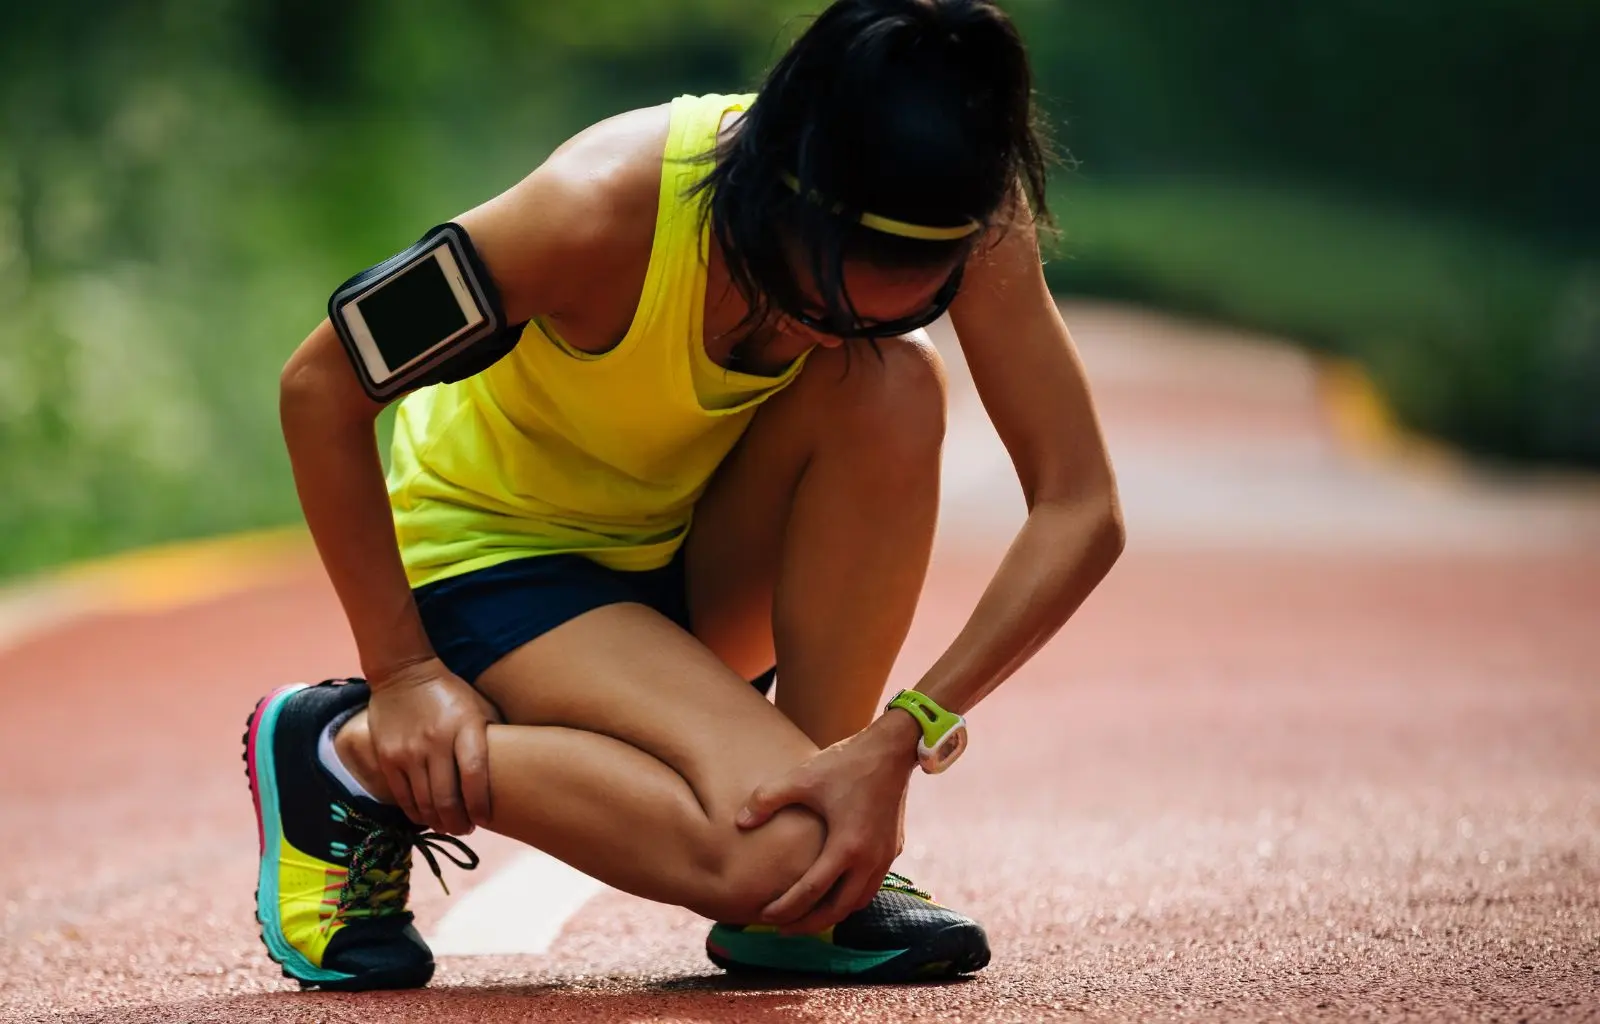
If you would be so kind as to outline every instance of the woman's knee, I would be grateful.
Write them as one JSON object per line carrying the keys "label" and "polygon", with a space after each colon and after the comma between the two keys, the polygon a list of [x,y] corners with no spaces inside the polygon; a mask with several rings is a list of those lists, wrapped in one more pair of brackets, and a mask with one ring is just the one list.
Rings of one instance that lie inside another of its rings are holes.
{"label": "woman's knee", "polygon": [[836,443],[877,449],[882,463],[890,468],[903,465],[915,466],[931,458],[936,461],[945,433],[947,410],[947,384],[944,363],[932,343],[921,334],[877,340],[875,352],[862,343],[812,353],[805,374],[828,388],[826,421],[821,425]]}
{"label": "woman's knee", "polygon": [[730,923],[750,923],[759,920],[761,910],[786,892],[812,866],[821,850],[826,829],[820,817],[801,807],[782,810],[763,826],[746,832],[729,824],[713,825],[706,854],[701,863],[701,878],[688,909],[714,920]]}

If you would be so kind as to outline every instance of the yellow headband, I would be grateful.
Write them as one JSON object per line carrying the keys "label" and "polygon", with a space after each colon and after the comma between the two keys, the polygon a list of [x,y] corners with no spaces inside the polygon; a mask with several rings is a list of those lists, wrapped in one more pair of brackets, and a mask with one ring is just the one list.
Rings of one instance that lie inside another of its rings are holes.
{"label": "yellow headband", "polygon": [[[969,220],[966,224],[953,227],[937,227],[914,224],[870,213],[862,213],[859,218],[859,223],[868,228],[883,233],[906,238],[931,241],[949,241],[964,238],[980,230],[982,226],[977,220]],[[798,195],[800,191],[800,183],[794,175],[785,172],[781,178],[787,186]],[[813,189],[807,198],[814,203],[822,204],[826,201]],[[831,207],[835,213],[843,211],[843,204],[835,204]]]}

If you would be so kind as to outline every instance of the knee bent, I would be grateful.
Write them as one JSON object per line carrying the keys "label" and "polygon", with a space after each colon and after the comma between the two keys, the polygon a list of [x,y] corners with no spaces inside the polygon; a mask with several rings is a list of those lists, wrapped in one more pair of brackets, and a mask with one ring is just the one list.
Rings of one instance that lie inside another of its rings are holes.
{"label": "knee bent", "polygon": [[820,819],[810,812],[796,809],[782,812],[766,825],[747,833],[718,828],[714,848],[706,859],[702,890],[688,909],[714,920],[730,923],[757,922],[763,909],[787,891],[812,866],[822,847],[824,827]]}
{"label": "knee bent", "polygon": [[831,386],[829,427],[845,432],[854,444],[874,443],[883,447],[891,465],[916,460],[919,455],[937,454],[945,434],[947,402],[946,374],[942,359],[931,342],[919,334],[877,340],[875,355],[865,342],[852,342],[846,347],[812,352],[806,374],[816,373],[821,381]]}

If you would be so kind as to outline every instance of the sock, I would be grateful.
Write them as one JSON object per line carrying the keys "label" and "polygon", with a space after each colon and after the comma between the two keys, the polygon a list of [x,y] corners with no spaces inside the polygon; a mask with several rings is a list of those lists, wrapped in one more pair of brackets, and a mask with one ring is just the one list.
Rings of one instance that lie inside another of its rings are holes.
{"label": "sock", "polygon": [[321,734],[318,744],[318,757],[322,765],[346,790],[350,795],[376,801],[375,797],[365,789],[351,773],[340,758],[335,747],[334,738],[339,729],[361,709],[353,708],[330,721]]}

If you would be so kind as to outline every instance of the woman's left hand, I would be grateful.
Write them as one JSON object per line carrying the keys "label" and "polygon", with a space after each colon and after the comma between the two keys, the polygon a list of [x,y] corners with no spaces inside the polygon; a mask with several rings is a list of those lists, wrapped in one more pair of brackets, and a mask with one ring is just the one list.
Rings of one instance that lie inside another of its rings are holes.
{"label": "woman's left hand", "polygon": [[737,820],[740,828],[757,828],[783,807],[798,805],[811,809],[826,821],[826,842],[813,866],[782,896],[765,908],[761,922],[779,925],[781,934],[804,934],[822,931],[871,902],[902,847],[905,801],[920,728],[909,715],[892,711],[858,734],[824,749],[783,777],[756,788]]}

